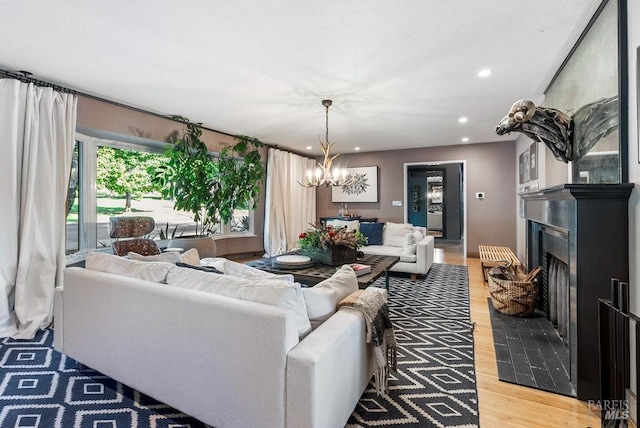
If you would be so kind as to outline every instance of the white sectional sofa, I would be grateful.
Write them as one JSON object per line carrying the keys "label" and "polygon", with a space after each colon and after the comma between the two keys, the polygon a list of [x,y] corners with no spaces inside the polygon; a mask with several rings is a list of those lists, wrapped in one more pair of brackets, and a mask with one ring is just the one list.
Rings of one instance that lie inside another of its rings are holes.
{"label": "white sectional sofa", "polygon": [[339,220],[331,220],[326,223],[335,227],[346,227],[352,229],[358,228],[368,237],[370,245],[365,246],[360,249],[366,254],[397,256],[400,257],[400,261],[390,269],[391,271],[409,273],[414,281],[418,275],[426,275],[433,263],[434,253],[434,237],[427,235],[427,228],[414,226],[408,223],[360,223],[356,220],[349,221]]}
{"label": "white sectional sofa", "polygon": [[[328,300],[304,312],[303,317],[328,318],[312,331],[301,323],[298,304],[300,285],[279,279],[266,278],[276,285],[258,286],[261,279],[243,279],[246,290],[237,298],[224,295],[237,288],[240,280],[229,275],[218,275],[177,267],[167,262],[115,261],[115,267],[104,268],[104,253],[99,263],[87,261],[93,268],[67,268],[64,273],[64,286],[56,288],[54,343],[55,349],[84,364],[179,410],[217,428],[275,427],[302,428],[344,426],[371,378],[374,365],[372,348],[365,343],[365,324],[361,313],[348,308],[328,313],[321,308]],[[340,299],[358,284],[351,267],[345,266],[320,288],[304,289],[310,305],[314,299]],[[202,291],[202,275],[215,277],[212,281],[222,294]],[[344,277],[349,281],[348,290],[342,288]],[[272,304],[260,303],[255,300],[272,299]],[[184,275],[194,275],[193,280],[185,279]]]}

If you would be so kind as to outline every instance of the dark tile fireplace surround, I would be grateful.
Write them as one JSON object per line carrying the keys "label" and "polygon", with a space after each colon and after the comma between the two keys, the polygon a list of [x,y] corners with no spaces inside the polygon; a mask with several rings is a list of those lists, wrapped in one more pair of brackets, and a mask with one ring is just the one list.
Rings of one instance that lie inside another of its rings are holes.
{"label": "dark tile fireplace surround", "polygon": [[[543,269],[539,308],[549,316],[554,312],[559,332],[569,347],[570,361],[570,378],[580,400],[597,400],[600,396],[598,349],[598,298],[609,298],[611,277],[628,282],[628,200],[634,184],[620,184],[567,184],[521,195],[524,201],[527,224],[527,262],[529,269],[540,265]],[[557,271],[566,272],[558,276]]]}

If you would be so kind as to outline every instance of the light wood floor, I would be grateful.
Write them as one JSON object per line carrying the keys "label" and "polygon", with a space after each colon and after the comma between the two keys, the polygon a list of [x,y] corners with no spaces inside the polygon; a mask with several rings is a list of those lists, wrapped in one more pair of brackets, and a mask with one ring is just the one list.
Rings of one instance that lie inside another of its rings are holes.
{"label": "light wood floor", "polygon": [[576,399],[503,382],[498,380],[495,354],[487,302],[488,288],[484,285],[481,266],[479,259],[464,257],[461,248],[457,247],[436,248],[434,260],[439,263],[468,265],[470,296],[470,310],[471,320],[476,323],[474,336],[475,350],[475,364],[479,404],[480,426],[484,428],[511,427],[523,428],[528,427],[600,427],[599,414],[589,410],[587,404]]}

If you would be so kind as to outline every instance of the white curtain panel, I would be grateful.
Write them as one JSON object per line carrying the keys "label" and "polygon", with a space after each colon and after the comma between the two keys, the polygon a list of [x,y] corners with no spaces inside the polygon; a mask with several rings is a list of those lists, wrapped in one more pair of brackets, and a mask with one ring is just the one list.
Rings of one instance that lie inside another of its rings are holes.
{"label": "white curtain panel", "polygon": [[0,306],[0,337],[32,339],[37,331],[51,324],[54,288],[61,283],[65,260],[65,205],[74,141],[78,98],[72,95],[59,93],[50,88],[43,88],[10,79],[0,79],[0,142],[2,146],[0,192],[0,217],[2,221],[2,238],[0,242]]}
{"label": "white curtain panel", "polygon": [[269,149],[268,156],[266,185],[264,246],[266,255],[270,256],[284,253],[297,247],[298,234],[308,229],[310,223],[316,222],[316,188],[304,188],[297,182],[304,179],[307,171],[315,169],[316,165],[315,160],[277,149]]}

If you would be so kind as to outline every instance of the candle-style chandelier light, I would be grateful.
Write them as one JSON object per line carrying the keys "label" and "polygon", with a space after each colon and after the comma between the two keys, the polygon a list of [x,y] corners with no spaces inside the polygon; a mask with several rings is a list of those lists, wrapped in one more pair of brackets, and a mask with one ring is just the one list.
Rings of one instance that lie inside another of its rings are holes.
{"label": "candle-style chandelier light", "polygon": [[322,104],[326,109],[326,131],[325,142],[320,141],[320,143],[324,157],[323,163],[318,162],[318,167],[315,171],[308,170],[305,178],[302,182],[298,180],[299,184],[305,187],[333,186],[338,187],[351,185],[355,182],[355,178],[347,174],[346,170],[337,168],[331,169],[333,160],[337,158],[339,154],[331,156],[330,151],[335,143],[329,143],[328,132],[328,116],[329,108],[332,104],[332,100],[323,100]]}

